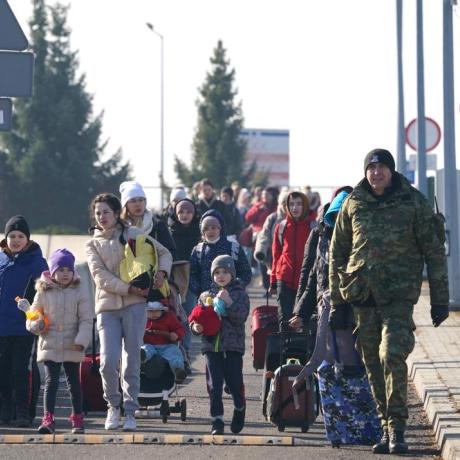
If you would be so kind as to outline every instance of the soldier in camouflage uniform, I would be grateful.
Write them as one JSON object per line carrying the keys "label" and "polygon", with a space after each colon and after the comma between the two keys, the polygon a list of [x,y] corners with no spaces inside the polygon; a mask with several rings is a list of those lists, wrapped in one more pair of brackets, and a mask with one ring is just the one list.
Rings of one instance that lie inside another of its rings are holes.
{"label": "soldier in camouflage uniform", "polygon": [[383,428],[382,440],[372,448],[375,453],[405,453],[409,449],[404,440],[404,432],[408,416],[407,399],[407,369],[406,360],[414,346],[413,306],[417,303],[421,288],[423,267],[426,262],[430,291],[431,315],[435,328],[448,317],[449,296],[446,259],[444,249],[444,229],[423,195],[409,184],[405,178],[395,171],[395,163],[391,153],[383,149],[375,149],[366,156],[364,165],[365,177],[345,201],[338,216],[330,250],[330,285],[332,306],[329,321],[333,329],[346,328],[353,314],[357,325],[358,338],[357,347],[363,358]]}

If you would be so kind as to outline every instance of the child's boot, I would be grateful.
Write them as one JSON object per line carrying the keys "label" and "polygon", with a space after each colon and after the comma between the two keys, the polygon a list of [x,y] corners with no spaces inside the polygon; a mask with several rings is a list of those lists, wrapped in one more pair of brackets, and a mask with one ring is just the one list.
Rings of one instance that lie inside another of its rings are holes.
{"label": "child's boot", "polygon": [[239,409],[234,409],[233,415],[231,423],[231,429],[232,433],[236,434],[240,433],[244,426],[245,420],[245,406],[244,408],[237,410]]}
{"label": "child's boot", "polygon": [[72,426],[72,433],[75,434],[80,434],[84,433],[84,426],[83,422],[84,418],[82,413],[78,414],[71,414],[70,419]]}
{"label": "child's boot", "polygon": [[224,433],[224,423],[222,419],[223,418],[217,417],[213,419],[211,429],[211,434],[214,435],[223,435]]}
{"label": "child's boot", "polygon": [[40,426],[39,425],[38,432],[41,434],[53,434],[55,430],[55,424],[54,413],[50,412],[45,412]]}

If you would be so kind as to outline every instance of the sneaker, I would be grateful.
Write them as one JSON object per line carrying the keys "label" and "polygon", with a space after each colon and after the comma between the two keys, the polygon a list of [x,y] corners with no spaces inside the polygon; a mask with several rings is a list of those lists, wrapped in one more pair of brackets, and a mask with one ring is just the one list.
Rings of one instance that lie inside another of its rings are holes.
{"label": "sneaker", "polygon": [[136,431],[136,420],[133,414],[126,414],[124,418],[123,431]]}
{"label": "sneaker", "polygon": [[83,414],[72,414],[69,418],[71,422],[72,426],[72,433],[75,434],[80,434],[84,433],[83,416]]}
{"label": "sneaker", "polygon": [[54,414],[51,412],[45,412],[44,416],[43,416],[41,424],[38,429],[38,433],[43,434],[53,434],[55,430],[55,425]]}
{"label": "sneaker", "polygon": [[231,429],[232,433],[237,434],[241,432],[244,426],[245,420],[245,408],[241,410],[234,409],[233,415],[231,423]]}
{"label": "sneaker", "polygon": [[215,418],[212,423],[211,434],[214,435],[223,435],[224,433],[224,423],[222,419],[218,418]]}
{"label": "sneaker", "polygon": [[404,437],[404,431],[395,431],[390,434],[389,449],[389,453],[392,454],[404,454],[408,452],[408,444],[405,442]]}
{"label": "sneaker", "polygon": [[120,422],[120,408],[110,407],[108,408],[107,417],[105,423],[105,430],[114,430],[119,428]]}
{"label": "sneaker", "polygon": [[384,429],[383,432],[382,436],[379,442],[373,446],[372,451],[373,449],[373,453],[378,454],[388,454],[389,452],[389,434],[387,429]]}
{"label": "sneaker", "polygon": [[187,374],[184,368],[176,368],[174,371],[175,379],[176,383],[183,383],[187,376]]}

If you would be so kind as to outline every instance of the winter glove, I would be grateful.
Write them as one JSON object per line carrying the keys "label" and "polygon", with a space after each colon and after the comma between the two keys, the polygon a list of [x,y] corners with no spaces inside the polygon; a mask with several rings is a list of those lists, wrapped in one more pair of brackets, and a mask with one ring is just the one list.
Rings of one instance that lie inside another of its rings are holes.
{"label": "winter glove", "polygon": [[350,304],[340,304],[338,305],[331,306],[329,317],[329,325],[332,330],[342,330],[347,329],[350,324],[350,316],[352,313]]}
{"label": "winter glove", "polygon": [[220,316],[227,316],[226,305],[225,301],[219,298],[214,298],[213,305],[214,303],[214,311]]}
{"label": "winter glove", "polygon": [[449,306],[447,305],[432,305],[430,310],[432,321],[434,327],[438,327],[442,322],[448,318],[449,314]]}

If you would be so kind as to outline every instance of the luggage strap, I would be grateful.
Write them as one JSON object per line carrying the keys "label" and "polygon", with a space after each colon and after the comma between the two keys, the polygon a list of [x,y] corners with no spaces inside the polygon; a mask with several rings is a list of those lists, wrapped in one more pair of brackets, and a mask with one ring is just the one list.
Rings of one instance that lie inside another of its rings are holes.
{"label": "luggage strap", "polygon": [[[294,397],[292,393],[285,400],[281,402],[281,403],[274,413],[272,417],[279,417],[282,410],[286,408],[289,404],[293,403],[293,399]],[[305,391],[306,391],[306,386],[302,385],[302,386],[297,393],[299,394]]]}

